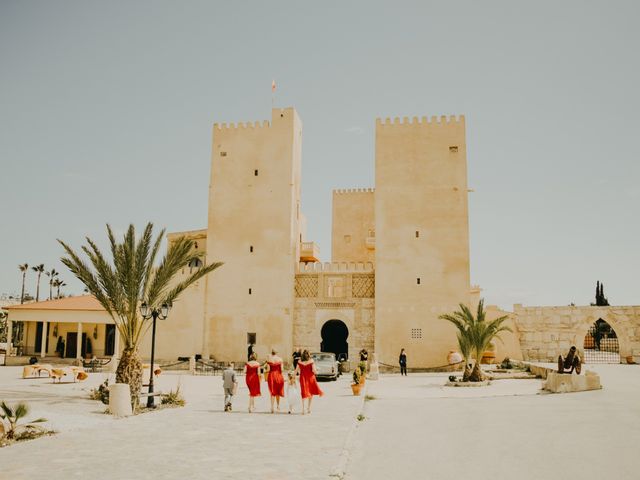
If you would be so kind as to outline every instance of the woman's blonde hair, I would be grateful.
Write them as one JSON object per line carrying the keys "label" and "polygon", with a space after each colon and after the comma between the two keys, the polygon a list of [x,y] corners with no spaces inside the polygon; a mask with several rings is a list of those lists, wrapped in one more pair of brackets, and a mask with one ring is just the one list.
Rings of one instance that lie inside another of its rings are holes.
{"label": "woman's blonde hair", "polygon": [[255,361],[257,360],[257,356],[256,353],[251,353],[250,357],[249,355],[249,360],[251,361]]}

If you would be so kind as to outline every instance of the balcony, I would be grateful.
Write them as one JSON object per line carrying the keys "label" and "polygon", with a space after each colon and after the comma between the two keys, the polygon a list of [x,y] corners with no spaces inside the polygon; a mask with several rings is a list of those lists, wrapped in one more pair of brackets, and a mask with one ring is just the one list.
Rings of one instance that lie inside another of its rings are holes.
{"label": "balcony", "polygon": [[300,262],[319,262],[319,247],[313,242],[302,242],[300,250]]}
{"label": "balcony", "polygon": [[367,249],[374,250],[375,248],[375,236],[367,236],[365,240],[365,245]]}

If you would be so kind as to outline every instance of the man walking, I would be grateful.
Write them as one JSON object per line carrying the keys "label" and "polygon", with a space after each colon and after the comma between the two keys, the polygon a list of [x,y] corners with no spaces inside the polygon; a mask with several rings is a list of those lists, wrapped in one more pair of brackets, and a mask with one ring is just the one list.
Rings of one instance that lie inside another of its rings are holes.
{"label": "man walking", "polygon": [[232,398],[237,388],[237,382],[233,363],[230,363],[228,367],[223,371],[222,375],[224,394],[224,412],[232,412]]}
{"label": "man walking", "polygon": [[293,370],[296,370],[298,363],[301,357],[301,352],[300,348],[296,348],[298,349],[295,349],[292,355],[293,365]]}

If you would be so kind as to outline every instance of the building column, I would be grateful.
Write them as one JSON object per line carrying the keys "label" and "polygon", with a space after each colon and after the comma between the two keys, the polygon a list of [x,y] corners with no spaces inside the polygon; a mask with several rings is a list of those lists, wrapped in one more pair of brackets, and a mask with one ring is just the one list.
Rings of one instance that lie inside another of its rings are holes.
{"label": "building column", "polygon": [[78,321],[77,328],[77,337],[76,354],[76,358],[78,359],[82,359],[82,323]]}
{"label": "building column", "polygon": [[120,348],[120,334],[118,329],[116,325],[115,331],[114,342],[114,352],[113,356],[116,358],[119,358]]}
{"label": "building column", "polygon": [[42,324],[42,328],[41,347],[41,358],[44,358],[46,355],[46,348],[48,341],[48,322],[43,320]]}
{"label": "building column", "polygon": [[7,330],[8,328],[7,335],[7,356],[11,355],[12,349],[12,332],[13,322],[8,317],[7,319]]}

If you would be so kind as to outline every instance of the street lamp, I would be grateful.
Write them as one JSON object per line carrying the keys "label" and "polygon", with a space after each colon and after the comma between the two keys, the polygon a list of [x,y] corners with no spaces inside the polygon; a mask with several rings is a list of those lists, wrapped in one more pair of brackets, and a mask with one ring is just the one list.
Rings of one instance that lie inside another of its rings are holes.
{"label": "street lamp", "polygon": [[156,322],[157,318],[165,320],[168,316],[171,307],[168,303],[163,303],[160,309],[148,306],[146,302],[143,302],[140,307],[140,312],[144,320],[147,320],[151,318],[153,319],[152,334],[151,359],[150,368],[150,376],[147,401],[147,408],[155,408],[154,401],[154,396],[152,395],[154,391],[153,379],[154,375],[154,365],[155,343]]}

